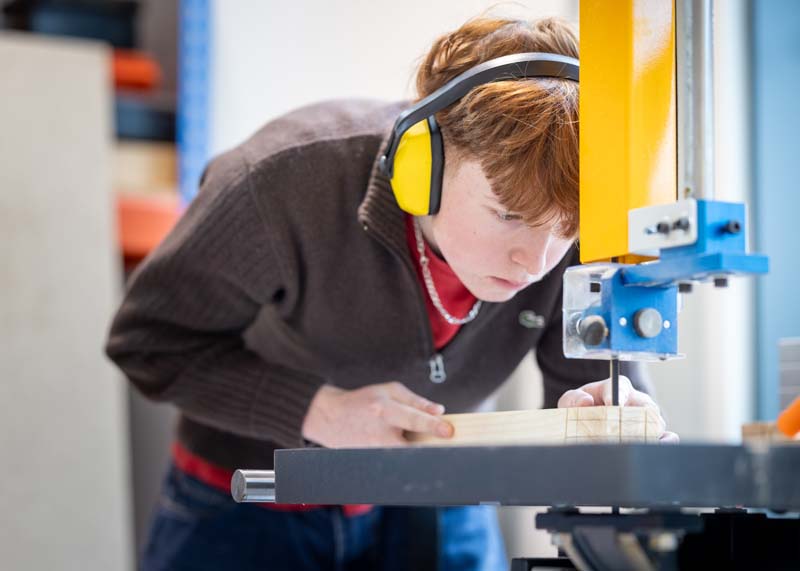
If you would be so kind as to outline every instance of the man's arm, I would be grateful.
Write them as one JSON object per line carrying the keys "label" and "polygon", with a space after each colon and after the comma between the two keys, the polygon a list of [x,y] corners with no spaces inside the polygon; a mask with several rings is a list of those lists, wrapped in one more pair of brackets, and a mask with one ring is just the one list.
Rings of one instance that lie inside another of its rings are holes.
{"label": "man's arm", "polygon": [[302,446],[301,426],[311,400],[325,380],[309,373],[267,363],[244,345],[242,335],[264,305],[275,303],[285,285],[265,222],[260,218],[249,184],[246,163],[234,152],[219,158],[208,172],[197,198],[167,238],[134,274],[123,302],[113,322],[105,351],[144,395],[155,400],[171,402],[195,420],[233,433],[273,441],[284,446]]}

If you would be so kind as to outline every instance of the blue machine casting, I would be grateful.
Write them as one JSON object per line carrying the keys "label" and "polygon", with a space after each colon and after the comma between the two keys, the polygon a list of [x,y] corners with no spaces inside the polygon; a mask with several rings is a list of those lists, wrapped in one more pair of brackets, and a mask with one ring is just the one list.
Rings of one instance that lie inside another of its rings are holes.
{"label": "blue machine casting", "polygon": [[[702,200],[697,200],[697,240],[694,244],[661,249],[659,261],[624,267],[600,282],[601,304],[586,309],[585,316],[598,315],[602,317],[609,332],[602,342],[592,349],[616,353],[652,353],[668,356],[677,356],[677,302],[678,284],[683,282],[704,281],[733,274],[762,274],[768,272],[768,260],[766,256],[746,253],[746,237],[745,233],[746,215],[744,204]],[[641,329],[637,327],[637,313],[644,310],[655,310],[659,313],[650,312],[650,318],[661,316],[661,330],[651,336],[643,335]]]}
{"label": "blue machine casting", "polygon": [[675,284],[679,282],[702,281],[729,274],[767,274],[769,264],[766,256],[746,253],[746,237],[745,233],[746,215],[744,204],[702,200],[697,200],[697,241],[693,244],[671,248],[665,248],[660,251],[660,261],[631,266],[623,270],[623,282],[627,285],[639,285],[650,286]]}

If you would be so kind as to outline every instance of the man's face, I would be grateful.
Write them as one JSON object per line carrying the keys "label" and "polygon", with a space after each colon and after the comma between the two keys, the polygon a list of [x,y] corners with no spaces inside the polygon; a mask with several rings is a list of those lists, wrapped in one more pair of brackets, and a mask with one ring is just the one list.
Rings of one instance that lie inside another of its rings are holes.
{"label": "man's face", "polygon": [[540,280],[559,262],[574,241],[556,236],[552,225],[532,227],[505,210],[495,197],[479,163],[472,160],[463,159],[445,166],[442,201],[439,213],[425,222],[426,236],[439,251],[468,290],[479,299],[492,302],[500,302],[508,300],[525,287]]}

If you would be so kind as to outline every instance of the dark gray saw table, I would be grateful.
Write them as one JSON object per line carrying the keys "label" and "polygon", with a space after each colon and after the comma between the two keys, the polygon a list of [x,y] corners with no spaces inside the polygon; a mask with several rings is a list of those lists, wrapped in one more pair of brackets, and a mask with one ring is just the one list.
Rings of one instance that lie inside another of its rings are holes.
{"label": "dark gray saw table", "polygon": [[677,445],[613,445],[437,447],[381,449],[302,449],[280,450],[275,452],[276,502],[325,504],[364,503],[394,505],[470,505],[486,503],[514,506],[568,505],[638,507],[702,507],[741,506],[800,511],[800,446],[774,446],[761,449],[739,446],[681,444]]}
{"label": "dark gray saw table", "polygon": [[[391,506],[436,506],[488,504],[510,506],[552,506],[537,518],[537,527],[548,530],[567,558],[514,560],[512,569],[562,568],[607,569],[685,569],[723,566],[728,569],[800,569],[800,445],[746,446],[699,444],[617,444],[613,445],[431,447],[372,449],[296,449],[275,451],[274,472],[238,470],[232,482],[232,492],[237,501],[263,501],[266,497],[280,503],[338,504],[373,504]],[[612,506],[612,513],[583,513],[578,506]],[[695,508],[710,508],[701,514]]]}

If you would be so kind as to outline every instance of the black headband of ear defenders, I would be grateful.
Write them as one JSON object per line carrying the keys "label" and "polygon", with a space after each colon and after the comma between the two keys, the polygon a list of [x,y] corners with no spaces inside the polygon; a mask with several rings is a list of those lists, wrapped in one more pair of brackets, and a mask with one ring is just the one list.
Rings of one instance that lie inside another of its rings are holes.
{"label": "black headband of ear defenders", "polygon": [[480,85],[496,81],[532,78],[555,78],[579,81],[579,63],[577,59],[559,54],[531,52],[507,55],[484,62],[457,76],[410,108],[402,112],[395,122],[386,152],[380,159],[380,168],[384,175],[391,177],[393,173],[393,160],[401,137],[411,126],[445,108],[464,96],[472,89]]}

